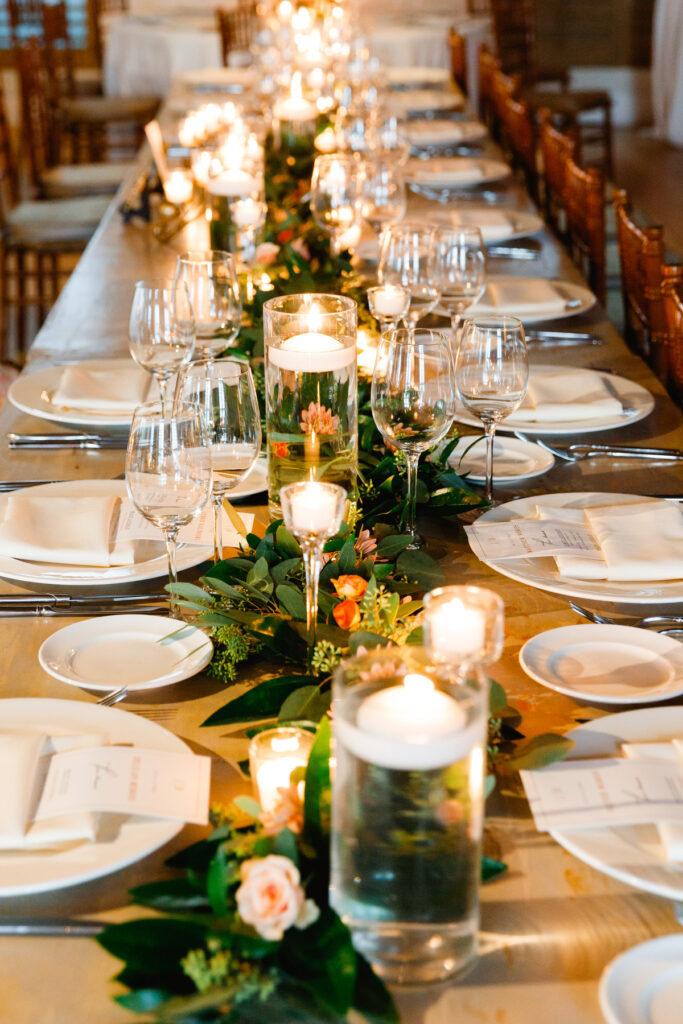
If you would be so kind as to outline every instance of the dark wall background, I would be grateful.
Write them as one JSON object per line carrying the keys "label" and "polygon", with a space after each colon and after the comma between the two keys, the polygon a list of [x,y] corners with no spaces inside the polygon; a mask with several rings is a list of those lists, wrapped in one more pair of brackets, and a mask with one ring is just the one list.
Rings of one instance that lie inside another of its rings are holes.
{"label": "dark wall background", "polygon": [[538,57],[541,65],[553,67],[588,66],[625,66],[648,67],[651,59],[652,17],[655,0],[535,0],[538,38]]}

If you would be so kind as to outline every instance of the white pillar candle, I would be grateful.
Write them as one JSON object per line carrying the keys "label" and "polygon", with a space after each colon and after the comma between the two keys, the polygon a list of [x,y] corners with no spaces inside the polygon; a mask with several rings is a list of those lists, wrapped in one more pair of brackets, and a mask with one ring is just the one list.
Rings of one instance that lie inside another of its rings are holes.
{"label": "white pillar candle", "polygon": [[166,199],[171,203],[177,205],[181,205],[188,202],[192,198],[193,190],[192,174],[188,171],[180,170],[172,170],[168,177],[163,183],[163,188]]}
{"label": "white pillar candle", "polygon": [[428,611],[429,621],[429,648],[433,655],[441,659],[459,662],[479,653],[486,647],[486,614],[481,608],[469,607],[460,599],[456,597]]}
{"label": "white pillar candle", "polygon": [[339,520],[339,504],[337,494],[325,485],[311,480],[311,482],[291,493],[291,517],[287,527],[296,535],[317,534],[329,535],[331,526]]}
{"label": "white pillar candle", "polygon": [[316,137],[314,144],[316,149],[322,153],[333,153],[337,148],[337,140],[335,130],[329,125],[325,130]]}
{"label": "white pillar candle", "polygon": [[262,204],[250,198],[246,198],[235,203],[233,210],[233,220],[238,227],[243,228],[254,227],[260,223],[263,217],[264,208]]}
{"label": "white pillar candle", "polygon": [[408,303],[406,301],[406,289],[389,285],[375,289],[373,296],[374,311],[383,316],[393,316],[398,315],[405,311]]}
{"label": "white pillar candle", "polygon": [[216,196],[233,197],[247,196],[260,190],[261,184],[259,180],[248,173],[237,168],[230,168],[210,179],[207,185],[207,191]]}

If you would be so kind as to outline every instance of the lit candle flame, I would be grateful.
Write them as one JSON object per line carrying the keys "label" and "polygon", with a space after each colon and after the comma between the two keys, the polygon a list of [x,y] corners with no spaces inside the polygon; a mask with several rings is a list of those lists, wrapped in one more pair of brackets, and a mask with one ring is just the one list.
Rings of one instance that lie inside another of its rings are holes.
{"label": "lit candle flame", "polygon": [[302,82],[302,72],[298,70],[293,73],[291,83],[290,92],[290,96],[292,100],[300,101],[303,97]]}

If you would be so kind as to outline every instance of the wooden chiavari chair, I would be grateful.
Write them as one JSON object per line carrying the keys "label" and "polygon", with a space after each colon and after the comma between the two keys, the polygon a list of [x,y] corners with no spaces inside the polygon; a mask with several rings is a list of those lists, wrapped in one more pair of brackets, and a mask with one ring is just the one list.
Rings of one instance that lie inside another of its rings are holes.
{"label": "wooden chiavari chair", "polygon": [[486,46],[482,46],[479,51],[478,67],[479,79],[479,100],[480,116],[493,135],[497,136],[493,96],[493,76],[495,71],[501,68],[500,61],[490,52]]}
{"label": "wooden chiavari chair", "polygon": [[624,310],[625,338],[630,347],[645,357],[661,380],[666,381],[668,375],[667,328],[662,289],[662,268],[665,262],[665,250],[662,226],[639,227],[633,219],[628,195],[625,190],[616,189],[613,196],[617,232]]}
{"label": "wooden chiavari chair", "polygon": [[503,110],[504,130],[514,166],[521,170],[524,176],[527,189],[536,203],[540,203],[538,160],[538,140],[535,120],[528,104],[524,101],[507,96],[504,101]]}
{"label": "wooden chiavari chair", "polygon": [[454,84],[466,95],[468,91],[467,84],[467,65],[466,40],[464,36],[458,32],[456,28],[451,26],[448,32],[447,40],[449,52],[451,73]]}
{"label": "wooden chiavari chair", "polygon": [[47,64],[50,71],[50,77],[59,84],[59,94],[66,97],[80,95],[97,95],[102,93],[102,80],[101,71],[97,68],[80,69],[76,71],[69,30],[67,11],[65,0],[59,0],[55,3],[42,3],[41,9],[43,36]]}
{"label": "wooden chiavari chair", "polygon": [[566,241],[565,190],[565,168],[567,159],[578,159],[578,144],[576,138],[560,131],[551,123],[549,111],[543,110],[539,112],[540,125],[539,139],[543,170],[543,196],[544,210],[547,221],[561,240]]}
{"label": "wooden chiavari chair", "polygon": [[494,120],[497,127],[496,135],[509,158],[511,156],[509,139],[507,137],[506,128],[505,105],[507,99],[517,95],[521,82],[520,75],[508,75],[498,67],[492,72],[491,85],[491,91]]}
{"label": "wooden chiavari chair", "polygon": [[662,288],[667,331],[667,343],[669,382],[669,386],[673,396],[678,400],[679,404],[683,404],[683,266],[679,264],[662,267]]}
{"label": "wooden chiavari chair", "polygon": [[582,169],[571,157],[566,157],[564,174],[566,231],[568,244],[573,260],[582,270],[599,301],[604,305],[606,300],[606,234],[605,211],[605,175],[601,168]]}
{"label": "wooden chiavari chair", "polygon": [[223,64],[228,67],[229,55],[234,52],[244,52],[249,50],[255,29],[257,14],[257,4],[251,0],[239,0],[237,6],[228,9],[216,8],[216,15],[221,44]]}

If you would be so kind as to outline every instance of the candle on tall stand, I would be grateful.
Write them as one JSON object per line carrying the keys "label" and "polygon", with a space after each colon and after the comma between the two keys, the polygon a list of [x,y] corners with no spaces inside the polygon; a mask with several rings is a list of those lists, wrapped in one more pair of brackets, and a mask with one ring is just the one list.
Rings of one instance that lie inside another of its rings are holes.
{"label": "candle on tall stand", "polygon": [[369,309],[372,314],[379,322],[381,332],[397,327],[402,318],[407,314],[410,305],[411,295],[408,289],[400,285],[382,285],[369,288],[367,292]]}
{"label": "candle on tall stand", "polygon": [[[210,235],[212,248],[234,252],[238,245],[238,234],[247,221],[255,217],[257,208],[261,210],[264,182],[263,172],[247,154],[243,138],[237,134],[231,134],[218,153],[218,159],[212,167],[206,186],[206,190],[210,205]],[[244,225],[238,224],[235,218],[235,207],[244,203],[240,208]]]}
{"label": "candle on tall stand", "polygon": [[[274,811],[283,802],[281,790],[288,790],[291,784],[291,774],[297,769],[306,767],[314,739],[313,734],[302,729],[291,727],[278,727],[258,733],[251,741],[249,748],[250,773],[262,810],[269,813]],[[298,796],[303,800],[304,790],[304,782],[297,783]]]}
{"label": "candle on tall stand", "polygon": [[292,75],[289,94],[275,104],[273,112],[273,134],[275,147],[284,149],[290,152],[297,152],[309,149],[315,132],[317,113],[317,107],[303,96],[302,73],[297,70]]}
{"label": "candle on tall stand", "polygon": [[338,532],[343,516],[347,493],[341,486],[316,481],[304,481],[287,485],[281,489],[280,496],[285,527],[298,539],[302,549],[306,581],[306,612],[309,654],[313,653],[316,641],[318,606],[318,588],[324,542]]}
{"label": "candle on tall stand", "polygon": [[450,586],[435,589],[424,596],[423,630],[425,646],[435,660],[466,671],[472,667],[491,663],[499,658],[502,652],[504,623],[504,606],[500,597],[488,589],[472,586]]}

